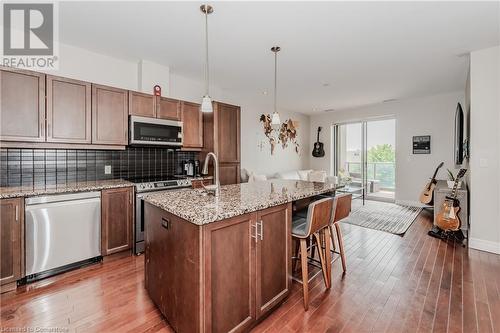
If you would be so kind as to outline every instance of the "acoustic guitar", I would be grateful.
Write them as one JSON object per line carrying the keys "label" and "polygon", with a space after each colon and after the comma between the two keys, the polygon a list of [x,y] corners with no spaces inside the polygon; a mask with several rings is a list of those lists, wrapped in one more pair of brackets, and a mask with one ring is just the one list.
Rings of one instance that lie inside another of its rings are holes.
{"label": "acoustic guitar", "polygon": [[322,127],[318,127],[317,137],[317,141],[314,143],[314,147],[312,152],[312,156],[315,157],[324,157],[325,153],[324,149],[324,145],[323,143],[319,141],[319,135],[322,129]]}
{"label": "acoustic guitar", "polygon": [[460,169],[455,179],[454,187],[450,196],[447,196],[441,208],[440,212],[436,215],[435,223],[438,227],[444,231],[456,231],[460,229],[461,223],[458,213],[460,210],[460,204],[457,199],[457,193],[458,185],[461,179],[466,173],[467,169]]}
{"label": "acoustic guitar", "polygon": [[420,202],[427,205],[432,205],[433,201],[433,197],[434,189],[436,185],[436,180],[435,178],[439,170],[444,164],[444,162],[441,162],[436,169],[430,181],[427,183],[420,196]]}

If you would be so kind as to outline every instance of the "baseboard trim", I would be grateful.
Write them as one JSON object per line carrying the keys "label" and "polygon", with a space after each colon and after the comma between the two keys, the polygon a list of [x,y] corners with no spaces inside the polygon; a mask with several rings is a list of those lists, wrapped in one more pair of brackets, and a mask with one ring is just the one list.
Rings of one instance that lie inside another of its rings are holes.
{"label": "baseboard trim", "polygon": [[468,242],[469,248],[497,254],[500,254],[500,243],[491,241],[474,238],[469,238]]}

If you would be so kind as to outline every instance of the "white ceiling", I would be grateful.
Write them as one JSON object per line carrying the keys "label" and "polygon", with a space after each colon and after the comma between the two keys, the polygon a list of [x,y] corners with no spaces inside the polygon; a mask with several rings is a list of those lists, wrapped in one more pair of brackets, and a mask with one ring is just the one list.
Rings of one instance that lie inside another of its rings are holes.
{"label": "white ceiling", "polygon": [[[340,109],[381,102],[382,100],[415,97],[464,89],[468,57],[459,55],[475,50],[500,44],[499,18],[500,14],[499,2],[305,2],[211,2],[215,10],[209,18],[211,83],[227,90],[244,92],[272,103],[273,71],[273,58],[270,47],[278,43],[282,48],[278,60],[279,76],[278,103],[281,108],[306,113],[321,112],[326,109]],[[200,2],[62,2],[59,7],[60,37],[62,42],[122,58],[134,60],[145,59],[170,66],[172,72],[189,77],[203,79],[204,20],[199,8]],[[262,91],[270,91],[266,97]]]}

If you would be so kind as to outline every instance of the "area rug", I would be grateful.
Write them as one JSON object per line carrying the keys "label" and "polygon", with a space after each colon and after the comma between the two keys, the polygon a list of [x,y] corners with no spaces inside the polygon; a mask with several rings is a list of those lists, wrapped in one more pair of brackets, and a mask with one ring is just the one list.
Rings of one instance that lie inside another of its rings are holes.
{"label": "area rug", "polygon": [[399,235],[404,234],[411,225],[422,209],[419,207],[404,206],[391,203],[380,202],[367,200],[364,206],[360,204],[361,200],[354,200],[351,214],[346,218],[342,220],[342,222],[387,232]]}

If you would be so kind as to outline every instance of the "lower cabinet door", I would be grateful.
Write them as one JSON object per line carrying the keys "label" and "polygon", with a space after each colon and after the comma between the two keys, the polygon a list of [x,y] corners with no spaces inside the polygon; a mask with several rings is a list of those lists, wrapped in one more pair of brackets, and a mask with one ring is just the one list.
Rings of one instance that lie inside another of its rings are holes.
{"label": "lower cabinet door", "polygon": [[291,287],[291,220],[292,208],[291,204],[286,204],[258,212],[256,224],[257,228],[256,269],[256,315],[258,319],[280,302],[288,295]]}
{"label": "lower cabinet door", "polygon": [[205,314],[204,332],[236,332],[247,331],[254,323],[256,318],[255,309],[255,240],[254,236],[255,232],[255,214],[247,214],[204,226],[203,236],[205,268],[203,278],[205,285],[204,292]]}
{"label": "lower cabinet door", "polygon": [[23,216],[24,208],[23,199],[19,198],[7,199],[0,200],[0,211],[1,215],[0,226],[1,245],[0,250],[1,267],[0,274],[0,285],[14,282],[24,276],[24,246],[23,242],[24,238],[24,221]]}
{"label": "lower cabinet door", "polygon": [[133,198],[134,192],[132,187],[103,190],[101,194],[101,253],[103,256],[122,251],[132,248],[133,238]]}

